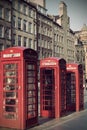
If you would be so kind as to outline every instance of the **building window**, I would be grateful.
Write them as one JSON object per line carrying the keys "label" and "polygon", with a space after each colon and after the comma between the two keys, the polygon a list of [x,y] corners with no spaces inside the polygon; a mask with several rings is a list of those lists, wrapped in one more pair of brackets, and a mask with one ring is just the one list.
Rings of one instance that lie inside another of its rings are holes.
{"label": "building window", "polygon": [[29,14],[28,12],[30,18],[31,16],[31,8],[29,6]]}
{"label": "building window", "polygon": [[0,43],[0,50],[1,52],[4,48],[3,44]]}
{"label": "building window", "polygon": [[12,25],[14,27],[16,27],[16,16],[13,16]]}
{"label": "building window", "polygon": [[24,5],[24,14],[27,14],[27,7],[28,6]]}
{"label": "building window", "polygon": [[25,19],[23,22],[23,31],[26,31],[27,21]]}
{"label": "building window", "polygon": [[14,47],[16,44],[16,34],[13,34],[12,41],[13,39],[12,44]]}
{"label": "building window", "polygon": [[32,24],[33,23],[29,22],[29,33],[33,33],[33,29]]}
{"label": "building window", "polygon": [[0,26],[0,38],[3,38],[4,34],[4,28],[1,24]]}
{"label": "building window", "polygon": [[56,34],[54,34],[54,41],[56,41]]}
{"label": "building window", "polygon": [[37,19],[36,18],[36,13],[33,9],[33,18]]}
{"label": "building window", "polygon": [[30,49],[32,45],[32,40],[33,39],[29,38],[29,45]]}
{"label": "building window", "polygon": [[29,17],[32,17],[33,15],[33,11],[31,7],[29,7]]}
{"label": "building window", "polygon": [[18,18],[18,29],[21,30],[21,20],[22,22],[21,18]]}
{"label": "building window", "polygon": [[7,27],[5,31],[5,38],[10,40],[11,38],[11,29]]}
{"label": "building window", "polygon": [[7,48],[9,48],[11,46],[7,44],[6,47]]}
{"label": "building window", "polygon": [[11,11],[10,10],[6,8],[5,11],[5,18],[7,21],[11,21]]}
{"label": "building window", "polygon": [[21,36],[19,34],[18,39],[18,46],[21,46]]}
{"label": "building window", "polygon": [[18,10],[21,11],[22,9],[20,1],[18,3]]}
{"label": "building window", "polygon": [[0,18],[2,18],[3,12],[3,8],[0,4]]}
{"label": "building window", "polygon": [[27,44],[27,39],[28,38],[24,37],[24,45],[26,48]]}
{"label": "building window", "polygon": [[33,49],[37,50],[37,42],[38,41],[34,40],[34,44]]}
{"label": "building window", "polygon": [[36,36],[36,24],[34,24],[34,33]]}

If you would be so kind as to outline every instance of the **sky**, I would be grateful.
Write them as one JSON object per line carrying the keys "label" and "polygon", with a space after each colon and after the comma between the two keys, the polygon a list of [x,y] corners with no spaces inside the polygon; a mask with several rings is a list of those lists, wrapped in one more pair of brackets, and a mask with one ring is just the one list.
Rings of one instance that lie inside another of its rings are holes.
{"label": "sky", "polygon": [[67,14],[70,18],[70,27],[73,31],[77,31],[81,30],[81,29],[85,23],[87,26],[87,0],[46,0],[46,8],[48,11],[47,12],[48,14],[57,15],[59,14],[59,5],[60,1],[66,2],[65,3],[67,6]]}

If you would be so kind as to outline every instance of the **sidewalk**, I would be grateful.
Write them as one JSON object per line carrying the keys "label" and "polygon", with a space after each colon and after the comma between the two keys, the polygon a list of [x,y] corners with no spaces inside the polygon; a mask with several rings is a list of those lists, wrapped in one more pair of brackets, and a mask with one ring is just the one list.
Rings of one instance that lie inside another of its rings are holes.
{"label": "sidewalk", "polygon": [[59,118],[60,119],[52,119],[40,118],[39,121],[39,125],[29,129],[30,130],[79,130],[77,129],[82,130],[87,130],[87,90],[84,90],[84,110],[83,110],[79,112],[75,112],[67,116]]}
{"label": "sidewalk", "polygon": [[47,119],[42,119],[45,121],[47,122],[43,122],[42,124],[40,124],[37,126],[30,129],[28,130],[79,130],[77,129],[81,130],[84,129],[82,130],[87,130],[87,109],[84,110],[79,112],[75,112],[65,117],[63,117],[59,119],[54,119],[47,121],[45,120]]}

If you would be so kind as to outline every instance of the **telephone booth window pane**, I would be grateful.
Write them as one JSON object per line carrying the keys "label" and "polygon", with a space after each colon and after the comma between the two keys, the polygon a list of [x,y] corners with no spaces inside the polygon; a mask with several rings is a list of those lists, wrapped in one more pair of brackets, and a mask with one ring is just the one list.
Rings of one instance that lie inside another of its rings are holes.
{"label": "telephone booth window pane", "polygon": [[6,112],[16,112],[16,108],[12,106],[6,106],[5,109]]}
{"label": "telephone booth window pane", "polygon": [[27,69],[32,70],[36,69],[35,68],[35,65],[32,65],[28,64],[27,67]]}
{"label": "telephone booth window pane", "polygon": [[16,104],[16,100],[14,99],[6,99],[5,103],[6,101],[6,105],[15,105]]}
{"label": "telephone booth window pane", "polygon": [[28,90],[35,90],[35,84],[27,84]]}
{"label": "telephone booth window pane", "polygon": [[28,112],[29,118],[31,117],[32,118],[36,116],[34,111],[30,111]]}
{"label": "telephone booth window pane", "polygon": [[4,117],[7,119],[16,119],[17,117],[15,113],[4,113]]}
{"label": "telephone booth window pane", "polygon": [[6,85],[4,86],[5,90],[9,90],[7,91],[11,90],[14,90],[18,88],[19,87],[15,87],[15,85]]}
{"label": "telephone booth window pane", "polygon": [[18,83],[18,80],[16,78],[8,77],[9,78],[5,78],[4,81],[5,83],[10,84]]}
{"label": "telephone booth window pane", "polygon": [[32,101],[32,98],[28,98],[28,105],[30,103],[31,105]]}
{"label": "telephone booth window pane", "polygon": [[31,110],[35,110],[35,105],[34,104],[32,105],[28,105],[28,110],[30,111]]}
{"label": "telephone booth window pane", "polygon": [[35,83],[34,79],[35,80],[36,79],[32,77],[28,77],[28,83]]}
{"label": "telephone booth window pane", "polygon": [[6,98],[11,97],[15,98],[16,97],[16,93],[14,92],[5,92],[5,97],[8,97]]}
{"label": "telephone booth window pane", "polygon": [[29,96],[28,100],[28,104],[32,104],[35,103],[35,98],[30,98]]}
{"label": "telephone booth window pane", "polygon": [[5,76],[16,76],[18,74],[14,71],[7,71],[5,74]]}
{"label": "telephone booth window pane", "polygon": [[6,64],[4,67],[5,70],[17,69],[17,64]]}
{"label": "telephone booth window pane", "polygon": [[35,96],[35,91],[28,91],[28,96],[30,97]]}
{"label": "telephone booth window pane", "polygon": [[35,77],[35,72],[33,71],[28,71],[27,74],[27,76],[31,76]]}

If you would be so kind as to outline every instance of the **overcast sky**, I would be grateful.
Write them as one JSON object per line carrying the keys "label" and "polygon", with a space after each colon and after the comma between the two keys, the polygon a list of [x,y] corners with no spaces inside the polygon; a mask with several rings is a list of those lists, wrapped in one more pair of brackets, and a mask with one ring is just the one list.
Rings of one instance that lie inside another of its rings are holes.
{"label": "overcast sky", "polygon": [[77,31],[81,29],[83,26],[83,24],[86,24],[87,26],[87,0],[46,0],[46,9],[48,10],[47,13],[54,15],[58,15],[59,5],[60,1],[64,1],[66,3],[67,7],[67,11],[68,15],[70,18],[70,27],[73,31]]}

